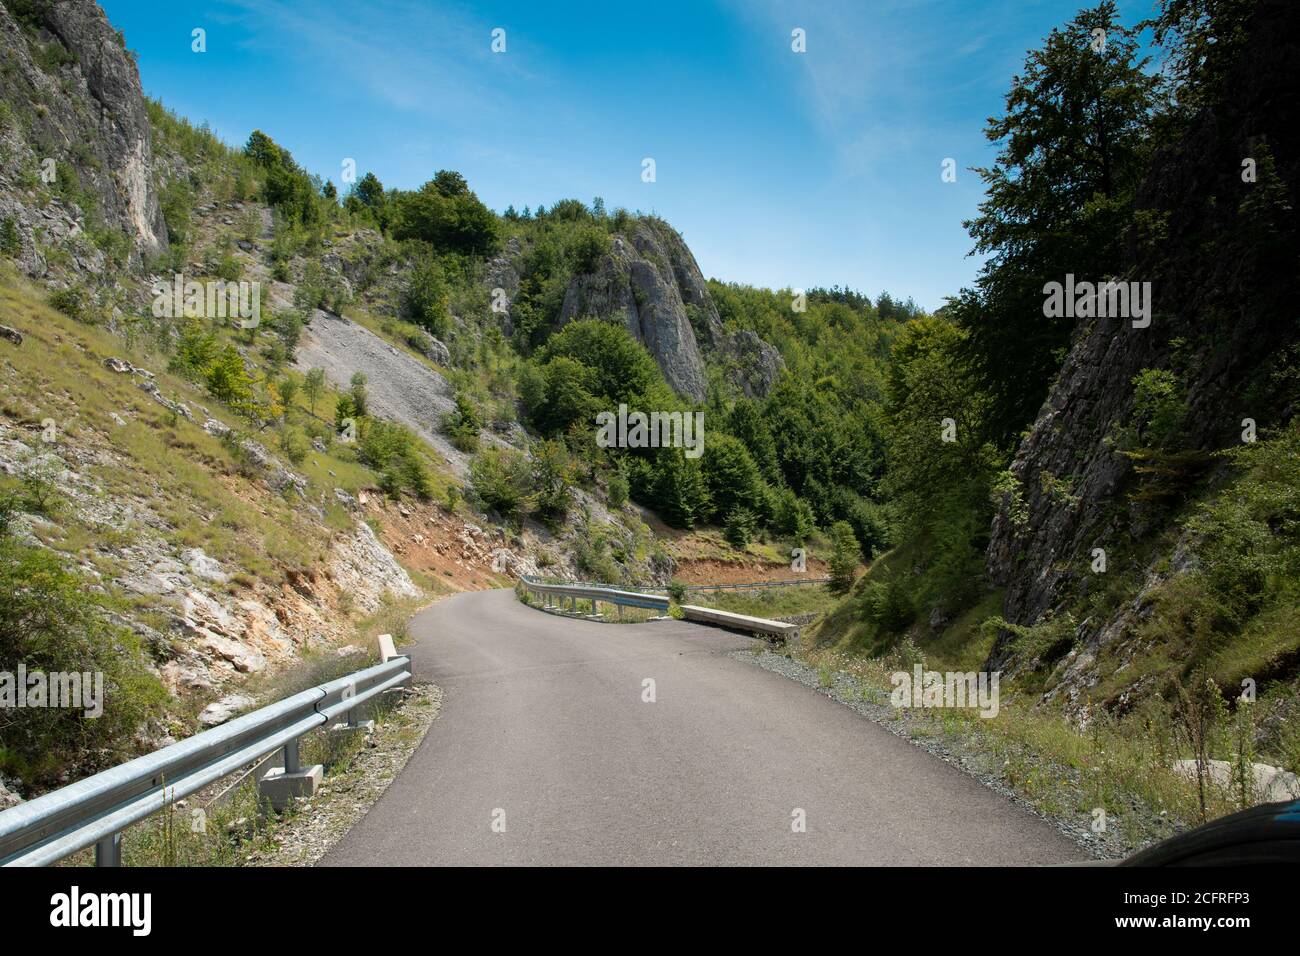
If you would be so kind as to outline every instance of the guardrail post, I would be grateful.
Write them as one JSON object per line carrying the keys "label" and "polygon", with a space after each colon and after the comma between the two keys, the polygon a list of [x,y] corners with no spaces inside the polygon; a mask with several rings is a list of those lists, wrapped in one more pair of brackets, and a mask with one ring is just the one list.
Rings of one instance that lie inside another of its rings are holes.
{"label": "guardrail post", "polygon": [[318,764],[305,768],[301,766],[299,738],[293,738],[282,745],[284,768],[272,768],[258,782],[259,800],[267,800],[277,813],[289,806],[295,797],[312,797],[323,779],[323,765]]}
{"label": "guardrail post", "polygon": [[96,843],[95,858],[97,867],[120,867],[122,863],[122,833],[114,833],[101,839]]}
{"label": "guardrail post", "polygon": [[[346,711],[346,722],[333,725],[330,729],[330,733],[343,734],[367,733],[374,730],[375,722],[371,719],[363,720],[359,719],[359,708],[366,705],[364,703],[351,705]],[[355,692],[346,699],[355,699]]]}

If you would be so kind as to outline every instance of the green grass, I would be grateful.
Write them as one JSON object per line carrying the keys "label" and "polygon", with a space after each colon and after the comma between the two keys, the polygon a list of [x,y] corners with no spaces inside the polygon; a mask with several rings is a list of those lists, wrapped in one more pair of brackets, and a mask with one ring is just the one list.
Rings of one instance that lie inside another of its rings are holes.
{"label": "green grass", "polygon": [[822,584],[803,585],[767,588],[755,590],[699,591],[687,591],[685,603],[717,608],[751,616],[772,618],[827,611],[838,603],[838,599]]}

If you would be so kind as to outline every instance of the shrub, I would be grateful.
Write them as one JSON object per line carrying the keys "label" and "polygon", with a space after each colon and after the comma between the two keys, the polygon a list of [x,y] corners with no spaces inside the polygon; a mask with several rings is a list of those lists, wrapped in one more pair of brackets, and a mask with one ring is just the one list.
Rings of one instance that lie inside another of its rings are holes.
{"label": "shrub", "polygon": [[471,486],[478,500],[486,507],[509,519],[518,518],[527,505],[532,476],[528,460],[521,453],[511,450],[492,447],[480,453],[471,464],[470,471]]}
{"label": "shrub", "polygon": [[331,297],[331,288],[324,269],[319,262],[312,260],[304,264],[303,275],[294,292],[294,306],[306,313],[322,308]]}
{"label": "shrub", "polygon": [[297,429],[285,428],[282,432],[280,438],[280,446],[286,457],[295,465],[300,465],[305,459],[310,446],[304,436]]}
{"label": "shrub", "polygon": [[539,515],[550,522],[557,523],[563,520],[567,513],[572,495],[573,470],[567,449],[561,441],[549,440],[539,444],[533,452],[533,483],[536,507]]}
{"label": "shrub", "polygon": [[359,461],[379,472],[379,484],[385,493],[395,498],[407,491],[422,500],[428,500],[432,495],[432,486],[427,467],[419,451],[413,434],[402,425],[363,417],[357,430],[357,456]]}
{"label": "shrub", "polygon": [[457,392],[455,399],[455,409],[443,417],[443,427],[455,447],[464,452],[471,453],[477,450],[479,445],[479,433],[483,425],[481,414],[471,398],[463,392]]}
{"label": "shrub", "polygon": [[111,625],[99,598],[50,551],[26,546],[7,536],[0,540],[0,661],[23,663],[29,673],[102,674],[102,716],[88,719],[84,709],[61,707],[6,708],[4,722],[4,742],[0,749],[0,768],[29,783],[53,784],[75,759],[105,766],[129,755],[137,731],[147,719],[160,713],[167,697],[161,685],[149,672],[138,640],[131,631]]}
{"label": "shrub", "polygon": [[613,509],[620,509],[627,503],[629,494],[629,483],[626,474],[619,469],[611,475],[608,482],[607,492],[608,506]]}
{"label": "shrub", "polygon": [[1184,389],[1177,376],[1169,370],[1157,369],[1145,369],[1132,379],[1134,394],[1129,426],[1121,438],[1121,444],[1125,449],[1140,447],[1168,450],[1175,446],[1180,436],[1182,423],[1187,413]]}
{"label": "shrub", "polygon": [[52,308],[75,320],[85,322],[90,319],[90,298],[86,290],[80,286],[71,286],[65,289],[53,291],[47,301]]}
{"label": "shrub", "polygon": [[613,584],[621,583],[624,578],[624,569],[610,552],[609,542],[604,534],[595,534],[585,531],[575,543],[574,554],[575,566],[584,577],[595,582]]}
{"label": "shrub", "polygon": [[865,617],[876,625],[884,632],[895,633],[907,627],[915,618],[915,611],[903,583],[894,577],[887,581],[870,581],[864,590],[863,605]]}
{"label": "shrub", "polygon": [[15,257],[20,254],[22,249],[21,239],[13,217],[5,217],[0,223],[0,254],[11,257]]}
{"label": "shrub", "polygon": [[577,273],[590,273],[596,270],[601,258],[610,250],[611,240],[609,235],[601,226],[589,225],[579,229],[568,248],[572,269]]}

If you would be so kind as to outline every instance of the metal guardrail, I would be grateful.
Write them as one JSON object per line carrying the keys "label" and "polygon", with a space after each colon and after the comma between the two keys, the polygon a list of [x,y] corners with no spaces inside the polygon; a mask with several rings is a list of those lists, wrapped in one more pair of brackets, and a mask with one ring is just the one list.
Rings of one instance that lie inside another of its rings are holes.
{"label": "metal guardrail", "polygon": [[[552,599],[562,603],[565,598],[576,604],[576,600],[592,600],[594,609],[597,602],[667,611],[670,603],[669,599],[643,593],[626,591],[587,584],[547,584],[525,576],[519,579],[526,591],[542,596],[548,608]],[[681,604],[684,619],[755,633],[760,633],[797,640],[801,629],[797,625],[717,609]]]}
{"label": "metal guardrail", "polygon": [[604,602],[621,607],[626,606],[667,612],[670,599],[650,594],[627,591],[597,585],[579,584],[548,584],[524,575],[520,580],[525,590],[542,597],[548,606],[552,598],[561,602],[566,598],[572,601],[585,600]]}
{"label": "metal guardrail", "polygon": [[171,745],[0,812],[0,866],[41,866],[53,863],[95,844],[97,865],[120,865],[122,830],[280,748],[284,748],[285,772],[299,772],[298,742],[303,735],[346,715],[349,724],[355,726],[355,707],[411,679],[409,657],[401,656],[302,692]]}
{"label": "metal guardrail", "polygon": [[[829,583],[831,579],[827,577],[793,580],[765,581],[748,583],[709,585],[683,585],[683,591],[752,590],[780,587],[812,585]],[[573,582],[565,586],[594,588],[599,589],[608,586],[587,582]],[[642,586],[643,592],[667,593],[669,589],[665,587],[653,586]],[[556,583],[554,582],[542,582],[538,579],[533,579],[539,583]]]}

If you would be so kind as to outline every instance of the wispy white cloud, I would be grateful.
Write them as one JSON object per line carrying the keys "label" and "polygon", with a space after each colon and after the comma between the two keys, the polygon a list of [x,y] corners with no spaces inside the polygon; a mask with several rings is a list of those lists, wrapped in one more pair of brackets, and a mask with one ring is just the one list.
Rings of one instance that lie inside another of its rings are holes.
{"label": "wispy white cloud", "polygon": [[366,4],[330,5],[301,4],[287,0],[225,0],[228,15],[245,29],[248,47],[282,53],[285,35],[293,36],[297,45],[288,51],[297,55],[307,69],[334,75],[337,84],[358,83],[383,106],[422,117],[444,119],[473,116],[476,120],[509,112],[522,87],[546,82],[545,73],[529,69],[521,56],[492,54],[490,45],[493,23],[445,2],[435,5],[407,0],[375,0]]}
{"label": "wispy white cloud", "polygon": [[855,175],[923,135],[924,110],[918,110],[914,86],[938,53],[923,26],[935,6],[934,0],[878,0],[868,3],[841,0],[795,10],[777,0],[739,0],[733,5],[738,16],[756,31],[787,39],[792,29],[799,26],[807,32],[807,53],[791,54],[788,41],[768,47],[776,69],[790,68],[775,58],[793,56],[807,119],[829,147],[837,153],[843,174]]}

